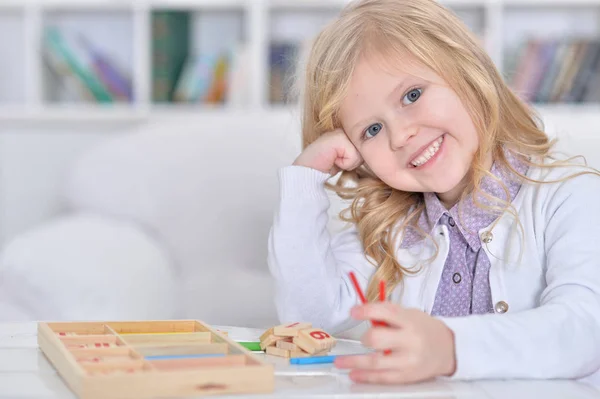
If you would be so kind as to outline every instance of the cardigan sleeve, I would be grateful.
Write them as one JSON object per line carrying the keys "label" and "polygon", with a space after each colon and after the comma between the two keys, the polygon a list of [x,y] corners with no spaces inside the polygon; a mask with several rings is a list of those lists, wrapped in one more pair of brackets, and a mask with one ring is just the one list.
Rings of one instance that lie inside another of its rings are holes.
{"label": "cardigan sleeve", "polygon": [[280,194],[280,202],[270,231],[268,243],[268,263],[276,285],[276,306],[281,323],[300,321],[309,322],[334,334],[356,326],[360,323],[350,318],[350,309],[359,302],[348,273],[353,270],[364,292],[375,268],[365,256],[357,231],[352,225],[331,237],[327,227],[330,202],[324,186],[329,175],[310,168],[299,166],[288,166],[279,170]]}
{"label": "cardigan sleeve", "polygon": [[545,218],[545,229],[534,234],[543,242],[546,286],[541,295],[539,307],[525,311],[499,315],[491,314],[453,318],[440,318],[454,331],[457,362],[456,379],[517,378],[582,378],[596,372],[600,367],[600,177],[594,175],[582,175],[556,184],[548,196],[538,198],[538,217]]}

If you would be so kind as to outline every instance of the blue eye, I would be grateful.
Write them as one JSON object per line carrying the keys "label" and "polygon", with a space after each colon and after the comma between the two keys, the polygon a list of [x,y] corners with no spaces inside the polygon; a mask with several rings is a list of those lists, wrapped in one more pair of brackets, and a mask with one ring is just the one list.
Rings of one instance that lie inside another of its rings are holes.
{"label": "blue eye", "polygon": [[422,89],[414,89],[410,91],[404,96],[403,101],[402,101],[404,105],[408,105],[413,103],[417,101],[420,97],[422,93]]}
{"label": "blue eye", "polygon": [[380,123],[376,123],[370,126],[369,126],[365,132],[365,137],[367,138],[371,138],[375,136],[380,132],[382,128],[382,124]]}

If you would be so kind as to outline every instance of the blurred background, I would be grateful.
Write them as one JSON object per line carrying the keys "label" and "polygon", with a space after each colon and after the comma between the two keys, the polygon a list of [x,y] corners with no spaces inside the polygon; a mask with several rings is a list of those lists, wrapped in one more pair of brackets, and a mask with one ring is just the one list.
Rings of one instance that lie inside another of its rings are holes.
{"label": "blurred background", "polygon": [[[344,7],[346,0],[0,0],[0,320],[198,318],[214,323],[260,326],[276,324],[273,290],[266,264],[267,234],[277,200],[277,169],[292,162],[300,149],[299,112],[290,85],[311,38]],[[541,113],[549,134],[560,138],[563,150],[585,155],[593,166],[599,166],[600,156],[600,0],[442,0],[476,33],[512,87]],[[344,204],[333,203],[332,216]]]}

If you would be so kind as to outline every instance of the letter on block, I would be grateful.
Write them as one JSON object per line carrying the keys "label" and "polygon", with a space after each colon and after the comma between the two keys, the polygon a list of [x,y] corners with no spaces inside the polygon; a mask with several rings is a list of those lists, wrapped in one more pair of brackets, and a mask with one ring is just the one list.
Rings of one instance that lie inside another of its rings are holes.
{"label": "letter on block", "polygon": [[318,329],[305,329],[300,331],[299,336],[293,339],[293,343],[306,352],[313,354],[319,352],[328,351],[335,346],[336,340],[327,333]]}
{"label": "letter on block", "polygon": [[312,328],[312,324],[304,322],[297,322],[286,325],[282,325],[274,327],[274,335],[278,336],[282,336],[293,337],[298,336],[299,331],[304,329],[308,329]]}

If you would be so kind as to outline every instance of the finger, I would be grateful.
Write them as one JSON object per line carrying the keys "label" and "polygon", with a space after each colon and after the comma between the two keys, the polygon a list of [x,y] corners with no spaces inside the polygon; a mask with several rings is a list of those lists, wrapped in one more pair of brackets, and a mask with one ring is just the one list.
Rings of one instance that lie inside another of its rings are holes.
{"label": "finger", "polygon": [[358,383],[379,384],[406,384],[424,381],[431,378],[417,371],[396,369],[384,370],[367,370],[357,369],[351,371],[349,374],[350,379]]}
{"label": "finger", "polygon": [[354,148],[351,150],[353,154],[352,155],[349,159],[347,163],[348,170],[353,170],[357,168],[362,165],[363,161],[361,154]]}
{"label": "finger", "polygon": [[413,333],[409,331],[408,332],[398,328],[390,327],[372,327],[362,337],[361,341],[364,346],[377,350],[383,350],[388,349],[401,350],[407,348],[411,348],[412,343],[414,340]]}
{"label": "finger", "polygon": [[390,326],[401,327],[407,322],[402,316],[406,311],[398,305],[387,302],[377,302],[363,305],[358,305],[351,310],[351,316],[358,320],[373,320],[385,322]]}
{"label": "finger", "polygon": [[347,137],[343,134],[342,145],[336,148],[336,153],[335,165],[345,170],[352,170],[360,166],[363,162],[362,155],[361,157],[360,153]]}
{"label": "finger", "polygon": [[358,153],[355,154],[356,150],[352,151],[347,150],[343,152],[343,155],[338,156],[335,162],[335,165],[344,170],[350,171],[355,169],[362,164],[362,159]]}
{"label": "finger", "polygon": [[395,355],[386,356],[378,352],[361,355],[357,355],[337,356],[334,362],[335,367],[342,369],[356,369],[379,370],[385,370],[395,368],[395,366],[399,360]]}

